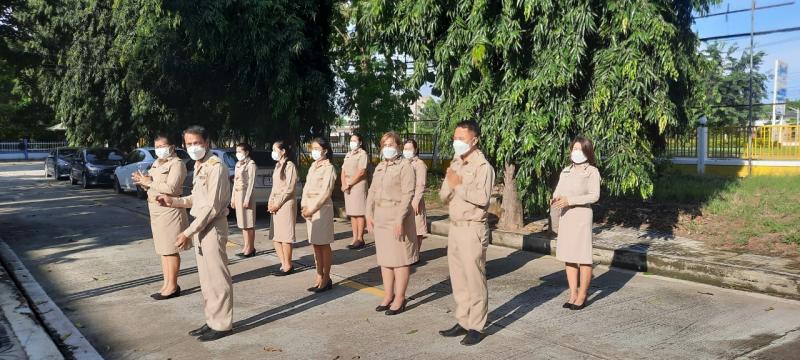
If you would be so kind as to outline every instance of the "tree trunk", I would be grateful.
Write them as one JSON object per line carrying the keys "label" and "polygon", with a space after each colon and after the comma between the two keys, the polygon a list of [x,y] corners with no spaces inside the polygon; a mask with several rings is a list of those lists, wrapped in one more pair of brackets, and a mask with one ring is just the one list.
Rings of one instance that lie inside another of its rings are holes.
{"label": "tree trunk", "polygon": [[504,170],[504,182],[502,204],[502,213],[498,225],[499,228],[507,230],[519,230],[524,226],[523,221],[523,208],[516,189],[514,180],[515,170],[515,165],[512,163],[506,163]]}

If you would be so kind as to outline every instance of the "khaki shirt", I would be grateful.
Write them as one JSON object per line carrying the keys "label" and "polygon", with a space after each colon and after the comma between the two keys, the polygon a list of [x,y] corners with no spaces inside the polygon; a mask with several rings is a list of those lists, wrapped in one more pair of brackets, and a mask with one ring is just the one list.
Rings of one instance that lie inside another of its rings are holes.
{"label": "khaki shirt", "polygon": [[301,208],[304,208],[312,214],[317,212],[331,197],[336,178],[334,167],[328,159],[316,161],[312,163],[309,169],[303,190],[301,202]]}
{"label": "khaki shirt", "polygon": [[414,196],[415,188],[415,173],[409,161],[399,158],[392,160],[387,160],[381,161],[375,169],[372,182],[368,192],[366,207],[366,217],[374,220],[374,209],[376,206],[389,207],[396,208],[395,217],[392,221],[393,224],[402,224],[404,218],[410,214],[411,206],[411,202]]}
{"label": "khaki shirt", "polygon": [[249,158],[247,158],[242,161],[238,161],[235,166],[234,185],[234,191],[244,191],[243,204],[249,204],[251,199],[255,183],[257,167],[254,161]]}
{"label": "khaki shirt", "polygon": [[[295,197],[297,178],[297,173],[296,166],[291,161],[283,160],[277,163],[273,172],[273,182],[268,204],[271,206],[282,206],[287,201]],[[281,169],[284,168],[284,178],[281,180]]]}
{"label": "khaki shirt", "polygon": [[231,186],[229,179],[229,170],[223,161],[208,151],[203,161],[195,163],[192,193],[188,196],[176,198],[173,202],[173,207],[191,208],[190,215],[195,218],[183,233],[187,237],[191,237],[205,229],[217,219],[227,217],[229,211],[227,206],[230,204]]}
{"label": "khaki shirt", "polygon": [[184,181],[187,175],[187,170],[185,165],[182,160],[174,154],[164,160],[158,159],[154,162],[148,172],[152,179],[151,184],[147,186],[148,201],[155,204],[157,195],[166,195],[174,197],[182,195]]}
{"label": "khaki shirt", "polygon": [[565,197],[570,207],[573,206],[584,206],[592,204],[599,200],[601,178],[597,168],[587,163],[582,164],[572,165],[565,168],[560,174],[558,183],[553,195],[554,198],[561,197]]}
{"label": "khaki shirt", "polygon": [[[342,167],[342,179],[349,182],[358,174],[359,170],[366,170],[368,163],[368,154],[363,149],[359,148],[354,151],[348,152],[345,156]],[[366,177],[362,177],[360,181],[364,181]],[[346,175],[347,179],[344,178]]]}
{"label": "khaki shirt", "polygon": [[462,178],[462,183],[451,189],[445,177],[440,193],[440,197],[443,203],[449,204],[449,214],[451,222],[456,221],[485,222],[487,218],[488,207],[495,180],[495,174],[494,170],[487,160],[482,152],[476,149],[471,152],[465,160],[458,156],[451,162],[450,168]]}
{"label": "khaki shirt", "polygon": [[424,197],[424,193],[426,185],[427,171],[427,167],[424,161],[418,158],[419,157],[415,157],[410,160],[410,163],[415,173],[415,187],[414,196],[411,203],[419,207]]}

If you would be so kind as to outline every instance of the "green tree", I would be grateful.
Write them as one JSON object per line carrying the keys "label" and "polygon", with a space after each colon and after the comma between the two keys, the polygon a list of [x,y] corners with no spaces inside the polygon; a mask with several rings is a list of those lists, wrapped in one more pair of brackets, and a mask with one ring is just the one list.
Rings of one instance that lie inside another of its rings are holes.
{"label": "green tree", "polygon": [[[701,52],[709,63],[701,82],[705,87],[705,94],[707,110],[707,115],[710,125],[721,125],[725,126],[740,125],[747,125],[749,121],[748,107],[750,95],[750,53],[749,49],[742,51],[738,57],[736,55],[739,51],[736,45],[729,45],[719,42],[712,42]],[[752,85],[752,98],[753,104],[760,104],[766,95],[766,86],[767,76],[759,71],[763,62],[764,52],[759,51],[753,54]],[[771,115],[771,107],[754,106],[754,118],[758,118],[759,114],[769,111]]]}
{"label": "green tree", "polygon": [[82,144],[101,144],[106,142],[125,147],[158,131],[177,131],[189,124],[205,125],[216,140],[246,140],[259,144],[278,137],[293,140],[302,136],[326,134],[333,117],[331,106],[333,79],[328,54],[332,0],[244,0],[230,1],[124,0],[112,1],[62,0],[50,2],[31,2],[31,8],[13,13],[15,17],[33,24],[33,36],[25,45],[44,59],[40,65],[30,68],[36,74],[46,102],[54,108],[57,118],[65,122],[71,142]]}
{"label": "green tree", "polygon": [[403,57],[375,45],[363,36],[355,25],[354,10],[350,2],[340,2],[337,6],[337,11],[332,24],[334,31],[332,42],[333,69],[338,79],[337,98],[337,105],[341,113],[346,114],[357,120],[358,131],[368,141],[377,141],[383,133],[392,130],[402,133],[406,131],[406,126],[411,114],[409,105],[420,95],[415,88],[406,87],[404,82],[407,77],[407,64]]}
{"label": "green tree", "polygon": [[[454,1],[418,0],[380,1],[357,1],[359,30],[386,49],[409,55],[414,61],[414,72],[407,86],[417,88],[427,79],[435,77],[434,86],[441,90],[449,129],[458,120],[477,119],[485,131],[483,148],[494,161],[502,166],[507,191],[518,191],[526,208],[530,210],[547,208],[555,178],[567,160],[569,141],[582,133],[595,141],[604,187],[613,195],[634,193],[646,198],[653,192],[654,154],[658,140],[667,128],[685,123],[695,115],[688,107],[693,94],[692,85],[698,78],[698,39],[691,30],[692,10],[704,11],[711,0],[648,0],[592,1],[588,0]],[[518,227],[521,217],[505,193],[504,197],[513,218],[505,221],[508,227]]]}

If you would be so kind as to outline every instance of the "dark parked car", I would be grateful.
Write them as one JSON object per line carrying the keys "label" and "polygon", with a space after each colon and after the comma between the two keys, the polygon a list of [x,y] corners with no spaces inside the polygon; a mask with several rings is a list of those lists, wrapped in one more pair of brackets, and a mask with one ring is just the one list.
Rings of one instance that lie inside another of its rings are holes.
{"label": "dark parked car", "polygon": [[45,177],[53,177],[57,179],[69,176],[72,158],[78,153],[78,148],[59,148],[50,151],[45,161],[44,167]]}
{"label": "dark parked car", "polygon": [[93,148],[91,149],[81,149],[73,159],[70,172],[70,180],[73,185],[81,183],[84,189],[97,185],[113,185],[114,171],[124,160],[124,154],[119,150],[107,148]]}

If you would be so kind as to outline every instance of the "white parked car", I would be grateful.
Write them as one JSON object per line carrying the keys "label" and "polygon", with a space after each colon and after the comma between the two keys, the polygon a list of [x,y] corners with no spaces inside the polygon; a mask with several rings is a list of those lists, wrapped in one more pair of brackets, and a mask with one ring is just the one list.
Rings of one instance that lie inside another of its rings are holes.
{"label": "white parked car", "polygon": [[[140,187],[135,184],[132,179],[132,175],[138,171],[147,172],[156,159],[155,148],[151,147],[144,147],[135,149],[129,153],[123,162],[123,164],[115,169],[113,187],[117,193],[131,192],[135,191],[140,198],[146,198],[146,192]],[[187,153],[181,149],[176,149],[177,156],[188,165],[190,159]],[[187,181],[184,182],[184,194],[188,194],[191,189],[191,178],[187,177]]]}

